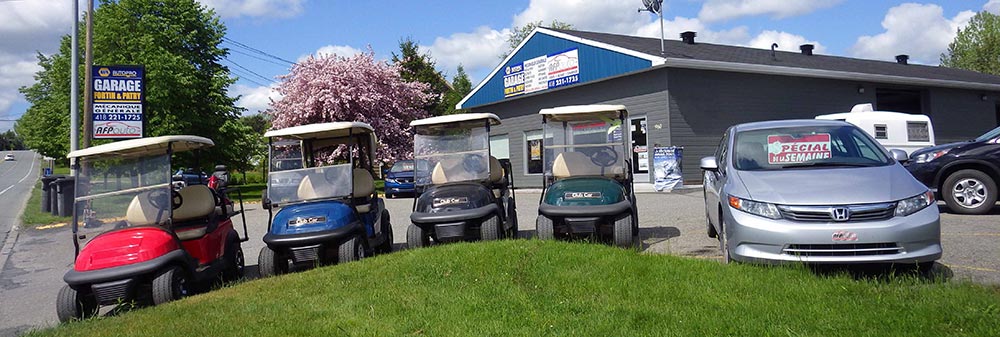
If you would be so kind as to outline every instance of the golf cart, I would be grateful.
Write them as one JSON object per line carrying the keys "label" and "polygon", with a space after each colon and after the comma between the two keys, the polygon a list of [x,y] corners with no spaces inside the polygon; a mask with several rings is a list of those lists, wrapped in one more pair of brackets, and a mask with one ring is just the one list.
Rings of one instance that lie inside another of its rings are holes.
{"label": "golf cart", "polygon": [[611,237],[614,245],[621,247],[632,247],[638,232],[637,214],[628,148],[630,133],[627,129],[627,112],[625,107],[620,105],[586,105],[582,106],[567,106],[540,110],[545,134],[543,159],[544,163],[543,194],[538,208],[539,214],[536,221],[537,236],[541,239],[553,239],[557,237],[587,236],[595,235],[601,238]]}
{"label": "golf cart", "polygon": [[74,159],[77,172],[72,230],[76,257],[73,268],[64,275],[65,286],[61,289],[57,298],[57,313],[61,322],[95,316],[101,306],[126,303],[145,304],[159,304],[175,300],[221,280],[230,281],[240,279],[243,273],[243,257],[241,242],[247,241],[245,219],[242,239],[234,228],[232,217],[243,212],[234,210],[234,203],[218,191],[206,185],[190,185],[177,189],[171,183],[171,160],[174,154],[213,146],[211,139],[195,136],[176,135],[126,140],[70,152],[67,158]]}
{"label": "golf cart", "polygon": [[426,247],[433,242],[445,242],[479,238],[483,240],[496,240],[505,237],[515,237],[518,231],[516,210],[510,164],[508,160],[500,161],[490,155],[489,132],[491,126],[501,124],[497,115],[487,113],[468,113],[427,118],[410,122],[415,131],[414,148],[416,194],[407,235],[408,248]]}
{"label": "golf cart", "polygon": [[354,261],[376,253],[391,253],[392,234],[389,216],[382,199],[376,195],[372,171],[376,141],[373,128],[368,124],[357,122],[334,122],[297,126],[264,133],[269,140],[269,159],[273,168],[278,162],[287,167],[289,158],[302,158],[301,168],[270,171],[268,175],[267,198],[270,202],[268,231],[263,240],[266,246],[262,248],[258,259],[260,275],[265,277],[288,272],[293,268]]}

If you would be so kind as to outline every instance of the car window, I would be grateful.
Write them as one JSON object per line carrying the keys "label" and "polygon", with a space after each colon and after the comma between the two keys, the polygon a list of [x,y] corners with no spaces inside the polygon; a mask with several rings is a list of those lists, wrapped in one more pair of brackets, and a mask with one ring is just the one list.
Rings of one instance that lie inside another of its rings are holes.
{"label": "car window", "polygon": [[716,152],[715,157],[716,155],[716,162],[720,170],[725,170],[725,166],[727,156],[728,148],[728,138],[729,130],[727,129],[724,133],[721,140]]}
{"label": "car window", "polygon": [[883,149],[861,130],[853,126],[804,126],[761,129],[742,131],[737,134],[732,156],[734,165],[739,170],[775,170],[785,168],[846,166],[850,167],[863,166],[883,166],[891,163]]}
{"label": "car window", "polygon": [[997,127],[976,138],[975,141],[980,142],[996,138],[1000,135],[1000,127]]}

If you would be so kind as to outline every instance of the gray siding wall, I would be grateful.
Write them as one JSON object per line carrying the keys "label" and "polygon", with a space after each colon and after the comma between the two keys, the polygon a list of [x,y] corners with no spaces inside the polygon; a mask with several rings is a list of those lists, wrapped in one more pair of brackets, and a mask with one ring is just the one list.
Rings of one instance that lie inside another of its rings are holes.
{"label": "gray siding wall", "polygon": [[[972,139],[994,128],[999,125],[996,114],[996,108],[998,93],[988,93],[963,90],[938,88],[931,90],[929,95],[930,107],[928,114],[933,124],[937,144],[942,144]],[[986,102],[981,98],[983,94],[987,94]]]}

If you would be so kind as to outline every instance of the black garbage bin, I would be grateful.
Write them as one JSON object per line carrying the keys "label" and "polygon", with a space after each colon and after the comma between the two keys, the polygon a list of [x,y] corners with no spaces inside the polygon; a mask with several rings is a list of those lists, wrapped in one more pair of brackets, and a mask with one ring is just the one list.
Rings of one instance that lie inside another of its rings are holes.
{"label": "black garbage bin", "polygon": [[50,204],[50,213],[53,215],[58,215],[58,201],[57,192],[58,186],[57,184],[58,180],[65,178],[65,176],[56,176],[56,179],[55,179],[49,183],[49,198],[48,200]]}
{"label": "black garbage bin", "polygon": [[41,196],[41,212],[52,212],[51,204],[52,206],[52,196],[54,192],[51,188],[51,182],[61,177],[62,176],[45,176],[40,179],[41,181],[41,187],[42,191]]}
{"label": "black garbage bin", "polygon": [[58,211],[58,215],[66,217],[72,215],[75,196],[75,188],[74,184],[75,180],[74,177],[65,177],[54,182],[57,187]]}

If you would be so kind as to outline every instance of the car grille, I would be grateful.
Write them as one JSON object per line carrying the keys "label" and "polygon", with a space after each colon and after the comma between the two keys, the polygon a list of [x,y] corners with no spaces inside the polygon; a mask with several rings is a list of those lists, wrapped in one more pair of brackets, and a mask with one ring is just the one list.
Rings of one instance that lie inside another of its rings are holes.
{"label": "car grille", "polygon": [[807,257],[826,256],[836,257],[837,256],[857,256],[888,255],[900,253],[900,247],[894,243],[870,243],[868,244],[791,244],[783,250],[783,254]]}
{"label": "car grille", "polygon": [[404,183],[402,184],[411,183],[413,182],[413,178],[396,178],[398,179],[394,179],[399,183]]}
{"label": "car grille", "polygon": [[315,246],[314,247],[302,248],[295,248],[291,249],[293,262],[297,263],[309,261],[314,261],[318,260],[318,253],[319,247]]}
{"label": "car grille", "polygon": [[[875,221],[889,219],[895,215],[896,203],[881,203],[877,204],[852,205],[838,206],[799,206],[781,205],[777,206],[783,218],[795,221],[812,222],[848,222]],[[836,208],[846,208],[849,212],[849,217],[845,220],[834,220],[833,215]]]}

